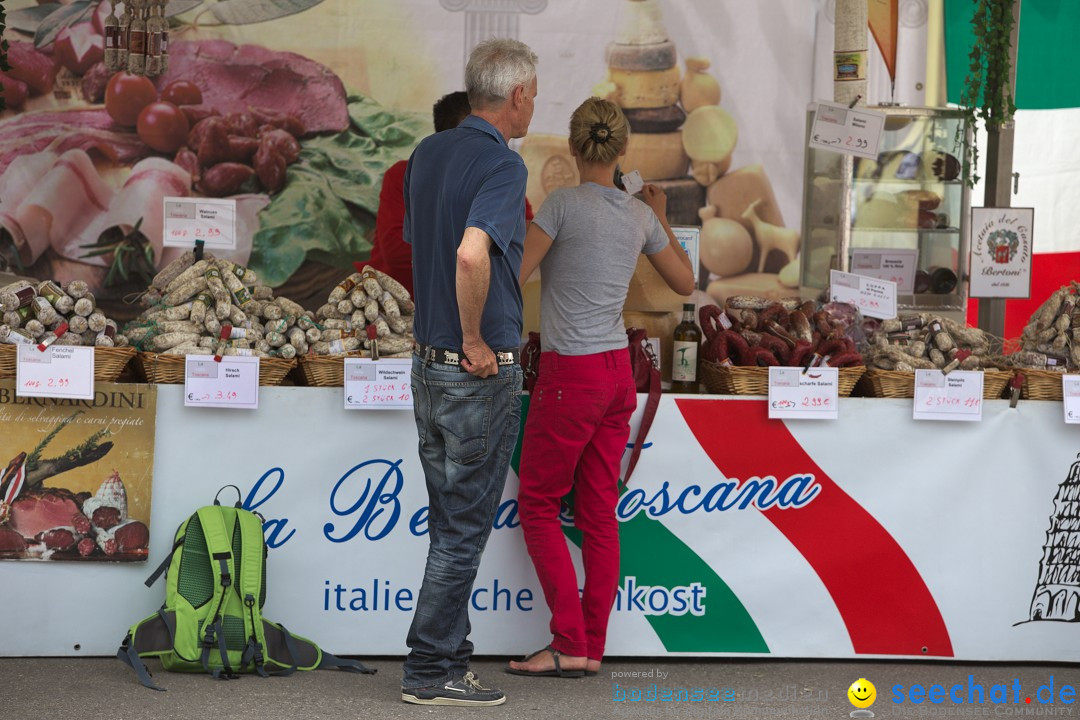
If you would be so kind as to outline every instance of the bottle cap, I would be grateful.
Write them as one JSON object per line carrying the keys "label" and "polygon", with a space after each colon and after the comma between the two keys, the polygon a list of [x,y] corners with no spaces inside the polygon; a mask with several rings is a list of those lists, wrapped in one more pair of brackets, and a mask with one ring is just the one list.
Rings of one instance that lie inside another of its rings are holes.
{"label": "bottle cap", "polygon": [[697,308],[696,307],[694,303],[684,303],[683,306],[683,310],[686,311],[693,311]]}

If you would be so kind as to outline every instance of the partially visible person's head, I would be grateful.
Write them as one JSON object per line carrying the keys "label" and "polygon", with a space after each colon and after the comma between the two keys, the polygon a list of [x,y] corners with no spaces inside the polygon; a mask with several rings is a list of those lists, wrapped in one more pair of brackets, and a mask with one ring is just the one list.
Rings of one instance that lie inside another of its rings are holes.
{"label": "partially visible person's head", "polygon": [[574,152],[583,162],[608,164],[614,162],[625,150],[629,136],[629,126],[624,114],[619,107],[610,101],[596,97],[591,97],[585,101],[574,111],[569,124],[570,145]]}
{"label": "partially visible person's head", "polygon": [[434,130],[438,132],[456,127],[472,112],[467,93],[463,91],[455,91],[440,98],[433,106],[433,116]]}

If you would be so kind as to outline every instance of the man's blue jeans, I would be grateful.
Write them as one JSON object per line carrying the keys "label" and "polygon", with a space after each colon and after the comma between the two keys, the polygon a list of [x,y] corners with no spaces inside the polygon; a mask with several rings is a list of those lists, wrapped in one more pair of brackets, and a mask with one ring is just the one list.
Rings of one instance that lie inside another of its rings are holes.
{"label": "man's blue jeans", "polygon": [[480,379],[455,367],[414,357],[412,373],[414,412],[419,436],[419,452],[429,494],[428,526],[430,543],[425,572],[407,642],[411,650],[404,664],[403,688],[430,687],[464,675],[474,646],[468,639],[471,628],[468,611],[475,576],[499,504],[520,428],[522,375],[520,365],[499,366],[498,375]]}

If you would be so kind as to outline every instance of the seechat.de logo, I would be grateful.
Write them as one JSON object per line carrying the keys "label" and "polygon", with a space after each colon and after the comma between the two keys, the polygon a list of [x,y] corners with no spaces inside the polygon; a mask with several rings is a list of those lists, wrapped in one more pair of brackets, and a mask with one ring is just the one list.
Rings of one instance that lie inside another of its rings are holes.
{"label": "seechat.de logo", "polygon": [[874,717],[874,713],[868,709],[875,701],[877,696],[875,687],[871,682],[864,678],[860,678],[850,685],[847,692],[849,701],[857,709],[850,713],[850,717],[855,718],[870,718]]}

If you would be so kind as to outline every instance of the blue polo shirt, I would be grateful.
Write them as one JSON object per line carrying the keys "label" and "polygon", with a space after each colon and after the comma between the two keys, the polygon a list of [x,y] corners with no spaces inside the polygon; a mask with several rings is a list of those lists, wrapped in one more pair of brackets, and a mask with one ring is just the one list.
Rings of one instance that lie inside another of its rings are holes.
{"label": "blue polo shirt", "polygon": [[518,283],[525,233],[524,207],[527,170],[521,157],[510,148],[495,126],[472,114],[457,127],[429,136],[418,145],[409,161],[404,178],[405,217],[402,237],[412,246],[415,297],[414,336],[419,343],[458,351],[463,344],[456,293],[456,253],[466,227],[476,227],[492,237],[490,284],[481,324],[482,339],[494,350],[519,348],[522,330],[522,297]]}

